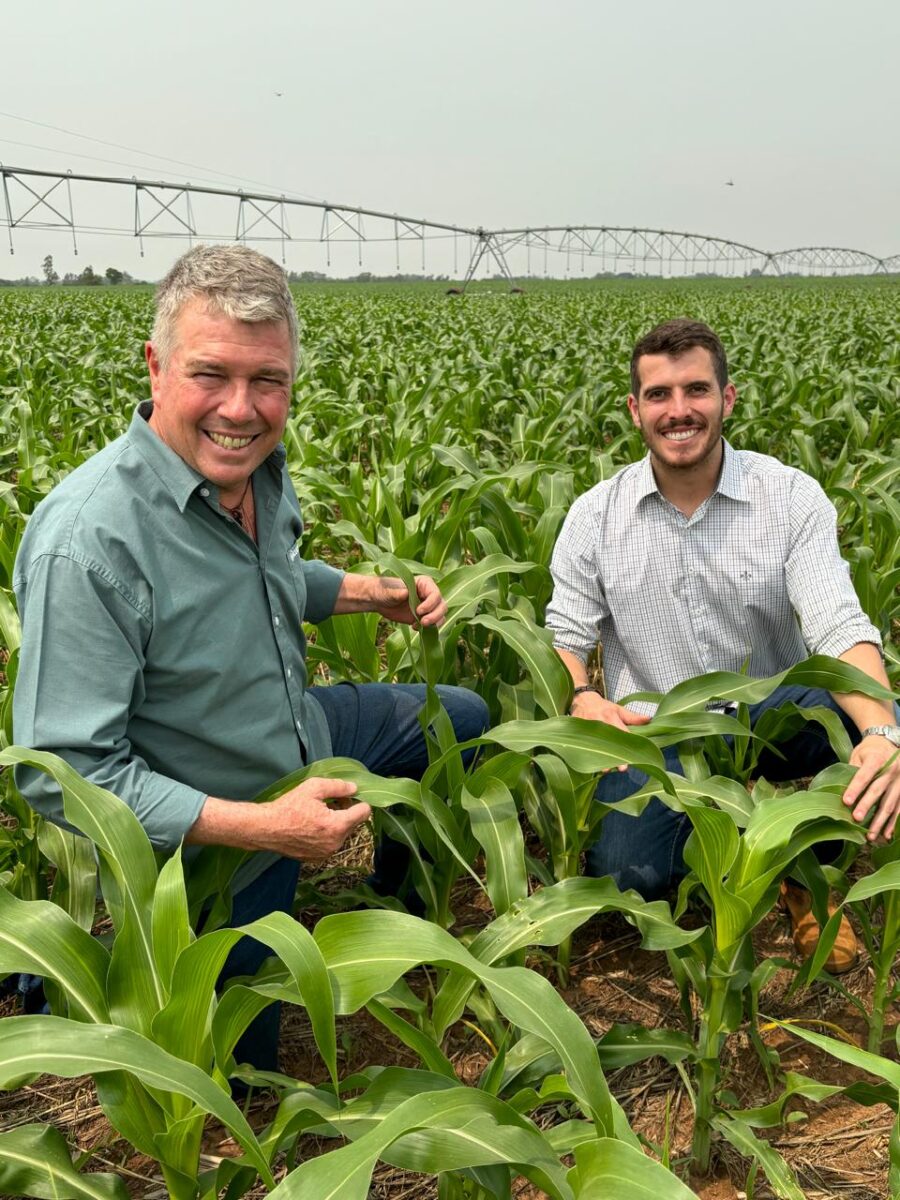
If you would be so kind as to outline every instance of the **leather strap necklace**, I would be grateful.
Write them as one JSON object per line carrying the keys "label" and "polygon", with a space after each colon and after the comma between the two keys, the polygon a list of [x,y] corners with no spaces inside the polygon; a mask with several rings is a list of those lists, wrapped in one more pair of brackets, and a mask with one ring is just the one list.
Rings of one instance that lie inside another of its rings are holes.
{"label": "leather strap necklace", "polygon": [[244,490],[238,503],[236,506],[228,506],[220,502],[220,508],[230,516],[239,526],[252,535],[251,523],[247,519],[243,511],[243,506],[250,486],[251,478],[248,477]]}

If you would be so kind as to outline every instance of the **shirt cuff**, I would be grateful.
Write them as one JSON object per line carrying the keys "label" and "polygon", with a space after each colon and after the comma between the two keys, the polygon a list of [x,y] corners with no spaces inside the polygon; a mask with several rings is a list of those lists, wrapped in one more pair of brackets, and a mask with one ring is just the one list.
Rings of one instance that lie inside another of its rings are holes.
{"label": "shirt cuff", "polygon": [[844,626],[825,637],[816,647],[809,649],[811,653],[830,656],[836,658],[859,643],[871,643],[875,645],[881,650],[883,646],[881,635],[875,626],[867,622],[862,622],[857,625]]}
{"label": "shirt cuff", "polygon": [[318,560],[306,560],[303,565],[303,572],[307,588],[306,610],[303,619],[315,624],[333,615],[339,591],[345,572]]}
{"label": "shirt cuff", "polygon": [[562,635],[558,634],[554,631],[553,644],[553,648],[558,651],[565,651],[574,655],[586,664],[591,652],[597,644],[596,640],[592,642],[587,646],[583,643],[580,644]]}

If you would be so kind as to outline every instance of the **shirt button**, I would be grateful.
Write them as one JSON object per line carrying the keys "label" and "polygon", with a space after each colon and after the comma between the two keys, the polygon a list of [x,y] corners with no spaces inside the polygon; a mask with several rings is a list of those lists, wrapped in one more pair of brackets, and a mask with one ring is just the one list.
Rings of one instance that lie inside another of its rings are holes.
{"label": "shirt button", "polygon": [[276,628],[280,626],[280,619],[278,615],[274,615],[274,624]]}
{"label": "shirt button", "polygon": [[208,488],[204,487],[200,489],[200,495],[205,498],[208,498],[210,493]]}
{"label": "shirt button", "polygon": [[287,677],[290,678],[292,677],[292,670],[289,666],[286,671]]}

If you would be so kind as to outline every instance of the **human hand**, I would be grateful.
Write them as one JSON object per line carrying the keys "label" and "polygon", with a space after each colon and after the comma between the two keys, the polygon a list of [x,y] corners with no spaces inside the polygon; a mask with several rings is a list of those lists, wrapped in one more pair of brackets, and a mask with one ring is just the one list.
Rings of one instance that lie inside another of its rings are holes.
{"label": "human hand", "polygon": [[414,616],[410,606],[407,587],[398,579],[391,577],[376,577],[372,578],[373,588],[371,598],[374,610],[389,620],[410,625],[439,627],[446,617],[447,606],[435,581],[428,576],[416,576],[415,581],[418,602]]}
{"label": "human hand", "polygon": [[[650,717],[633,711],[608,700],[593,691],[584,691],[574,697],[570,710],[570,715],[583,719],[590,719],[627,731],[630,726],[637,726],[649,723]],[[618,771],[623,772],[628,769],[628,764],[623,763],[618,766]]]}
{"label": "human hand", "polygon": [[263,847],[288,857],[310,862],[326,859],[338,850],[352,831],[371,817],[371,807],[365,802],[351,802],[357,790],[356,784],[345,780],[310,777],[268,804],[257,806],[265,820],[265,829],[261,839]]}
{"label": "human hand", "polygon": [[859,769],[843,795],[844,803],[853,810],[852,815],[857,822],[863,822],[877,804],[877,810],[867,832],[868,841],[876,841],[880,835],[887,841],[893,836],[900,811],[900,751],[885,736],[871,735],[862,739],[852,751],[849,762]]}

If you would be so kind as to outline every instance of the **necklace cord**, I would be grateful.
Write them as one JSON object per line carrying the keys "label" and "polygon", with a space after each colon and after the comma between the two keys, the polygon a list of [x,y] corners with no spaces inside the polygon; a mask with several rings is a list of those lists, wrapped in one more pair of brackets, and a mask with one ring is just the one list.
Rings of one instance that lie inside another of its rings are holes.
{"label": "necklace cord", "polygon": [[220,508],[224,511],[240,526],[244,529],[244,522],[243,505],[250,487],[251,477],[248,477],[244,490],[238,503],[236,506],[228,506],[220,502]]}

